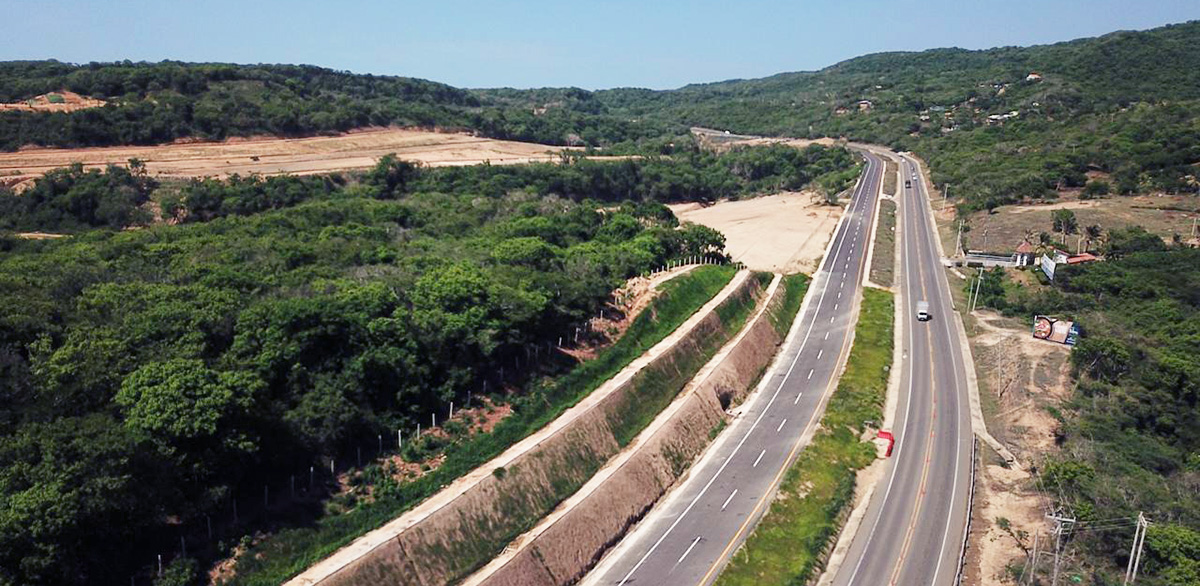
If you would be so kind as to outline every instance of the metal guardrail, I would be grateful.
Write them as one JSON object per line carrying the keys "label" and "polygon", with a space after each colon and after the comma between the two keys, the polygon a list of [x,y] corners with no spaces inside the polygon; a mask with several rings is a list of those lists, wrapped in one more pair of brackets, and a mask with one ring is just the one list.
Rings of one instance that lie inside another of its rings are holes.
{"label": "metal guardrail", "polygon": [[960,586],[965,572],[965,566],[967,553],[967,549],[972,523],[978,454],[978,439],[973,436],[973,443],[971,464],[970,487],[968,499],[967,518],[954,585]]}

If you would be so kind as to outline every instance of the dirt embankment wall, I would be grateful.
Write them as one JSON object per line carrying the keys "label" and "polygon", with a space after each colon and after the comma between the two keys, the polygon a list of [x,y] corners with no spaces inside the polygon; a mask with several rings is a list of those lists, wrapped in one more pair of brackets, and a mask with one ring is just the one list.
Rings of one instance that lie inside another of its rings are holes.
{"label": "dirt embankment wall", "polygon": [[[322,586],[373,586],[380,584],[423,586],[442,585],[458,581],[496,556],[512,540],[535,525],[565,499],[574,493],[650,421],[637,413],[666,396],[665,406],[679,393],[703,363],[738,332],[727,329],[725,316],[741,306],[752,310],[764,294],[765,280],[752,277],[744,280],[740,287],[673,347],[586,413],[503,469],[404,532],[321,581]],[[643,500],[642,513],[654,500],[645,501],[640,486],[659,486],[649,492],[661,494],[704,446],[710,432],[723,415],[715,391],[708,393],[711,404],[689,409],[676,426],[679,439],[665,437],[657,443],[659,456],[638,470],[638,483],[630,486],[629,501]],[[599,557],[582,546],[575,554],[555,557],[553,575],[569,576],[579,573],[576,561]],[[602,524],[597,518],[597,527],[583,527],[591,544],[613,539],[615,528],[632,521]],[[534,584],[531,576],[512,583]],[[664,458],[668,464],[666,473],[660,471]],[[606,511],[605,522],[614,518],[611,511]],[[626,513],[627,518],[637,518],[641,513]],[[627,506],[609,502],[614,510]],[[627,498],[613,492],[619,503]]]}
{"label": "dirt embankment wall", "polygon": [[781,282],[767,301],[767,308],[746,327],[744,334],[723,356],[719,356],[679,399],[678,408],[664,413],[669,419],[651,428],[629,456],[605,481],[538,535],[508,562],[482,582],[490,586],[561,586],[575,583],[600,560],[604,553],[621,539],[633,524],[640,520],[677,480],[713,438],[713,431],[726,417],[725,409],[732,403],[739,402],[768,366],[784,336],[772,324],[772,315],[783,308],[785,292]]}

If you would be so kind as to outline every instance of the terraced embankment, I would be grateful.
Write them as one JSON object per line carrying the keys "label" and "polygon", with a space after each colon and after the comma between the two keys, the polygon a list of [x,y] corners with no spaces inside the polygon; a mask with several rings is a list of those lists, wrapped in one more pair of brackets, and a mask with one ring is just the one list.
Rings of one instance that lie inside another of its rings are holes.
{"label": "terraced embankment", "polygon": [[[611,381],[563,416],[569,420],[556,431],[509,460],[454,498],[393,534],[365,541],[370,546],[352,545],[341,561],[326,562],[293,580],[291,584],[444,584],[460,580],[498,554],[514,537],[528,530],[580,487],[639,433],[681,390],[704,363],[738,332],[764,295],[770,275],[741,272],[728,287],[678,330],[672,343],[651,349],[649,361],[638,361]],[[717,420],[703,428],[705,435]]]}
{"label": "terraced embankment", "polygon": [[509,547],[506,553],[465,582],[468,586],[557,586],[575,583],[638,521],[679,478],[706,447],[726,420],[726,408],[741,400],[766,369],[787,332],[808,282],[803,275],[773,279],[765,298],[745,328],[704,365],[690,384],[632,443],[630,447],[606,465],[592,480],[535,528]]}

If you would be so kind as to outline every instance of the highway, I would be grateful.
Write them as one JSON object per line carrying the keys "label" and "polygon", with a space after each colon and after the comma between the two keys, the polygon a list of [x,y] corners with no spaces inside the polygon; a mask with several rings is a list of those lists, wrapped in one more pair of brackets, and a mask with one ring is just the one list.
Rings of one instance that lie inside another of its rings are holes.
{"label": "highway", "polygon": [[[882,478],[876,486],[848,551],[832,580],[833,586],[863,586],[898,585],[910,586],[947,585],[956,583],[968,515],[973,442],[963,355],[953,319],[953,308],[945,272],[941,265],[924,180],[916,180],[909,189],[900,181],[899,213],[901,266],[898,276],[901,296],[904,359],[901,369],[901,391],[892,428],[897,442]],[[920,299],[929,302],[932,320],[917,322],[914,307]],[[918,171],[914,161],[900,156],[901,176],[910,180]]]}
{"label": "highway", "polygon": [[885,164],[880,156],[866,151],[864,171],[786,342],[763,387],[738,408],[738,414],[684,479],[582,581],[594,585],[704,585],[712,582],[767,508],[785,471],[813,434],[848,353],[864,276],[866,252]]}

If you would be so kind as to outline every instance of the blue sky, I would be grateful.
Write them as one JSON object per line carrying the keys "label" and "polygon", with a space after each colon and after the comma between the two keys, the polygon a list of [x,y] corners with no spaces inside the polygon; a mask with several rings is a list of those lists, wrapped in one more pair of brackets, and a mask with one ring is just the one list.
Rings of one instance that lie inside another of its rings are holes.
{"label": "blue sky", "polygon": [[1200,18],[1200,2],[1193,0],[1016,0],[999,2],[978,0],[700,1],[663,0],[551,1],[458,0],[406,1],[329,0],[322,2],[269,0],[144,1],[50,0],[0,0],[4,24],[0,40],[0,60],[53,58],[71,62],[166,59],[250,63],[305,63],[358,72],[422,77],[465,87],[517,87],[576,86],[591,89],[625,86],[672,88],[689,83],[764,76],[784,71],[813,70],[865,53],[953,46],[971,48],[1048,43],[1125,29],[1140,29]]}

